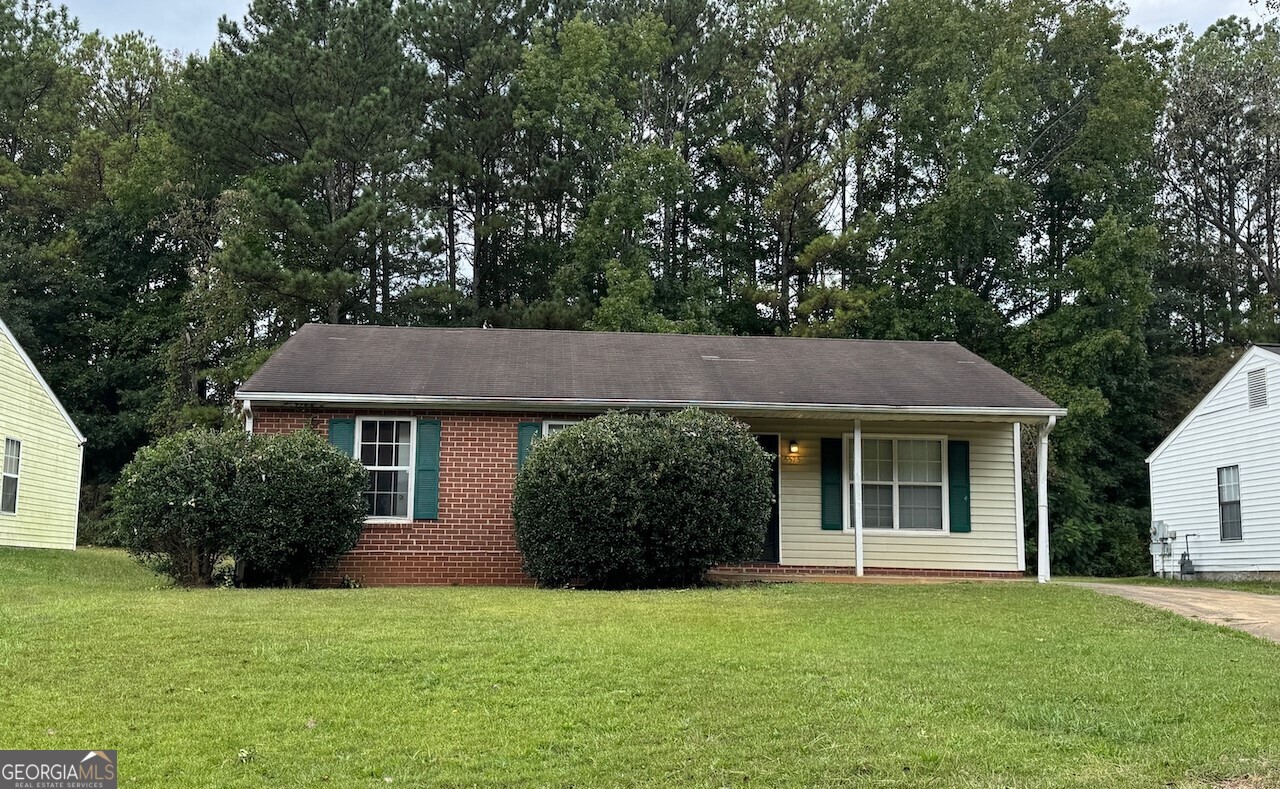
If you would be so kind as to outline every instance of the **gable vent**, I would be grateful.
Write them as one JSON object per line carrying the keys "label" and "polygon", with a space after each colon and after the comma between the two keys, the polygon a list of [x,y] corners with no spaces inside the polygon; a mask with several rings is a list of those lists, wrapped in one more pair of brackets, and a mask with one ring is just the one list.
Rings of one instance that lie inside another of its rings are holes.
{"label": "gable vent", "polygon": [[1248,371],[1248,403],[1250,409],[1267,407],[1268,402],[1266,368],[1261,368]]}

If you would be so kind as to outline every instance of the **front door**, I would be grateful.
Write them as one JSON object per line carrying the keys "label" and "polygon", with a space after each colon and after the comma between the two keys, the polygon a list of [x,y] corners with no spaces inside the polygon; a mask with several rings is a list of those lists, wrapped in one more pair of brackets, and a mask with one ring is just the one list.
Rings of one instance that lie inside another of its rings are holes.
{"label": "front door", "polygon": [[771,474],[773,500],[763,548],[759,561],[774,563],[779,562],[779,533],[780,521],[779,498],[779,454],[780,448],[778,435],[761,434],[755,436],[761,448],[773,455]]}

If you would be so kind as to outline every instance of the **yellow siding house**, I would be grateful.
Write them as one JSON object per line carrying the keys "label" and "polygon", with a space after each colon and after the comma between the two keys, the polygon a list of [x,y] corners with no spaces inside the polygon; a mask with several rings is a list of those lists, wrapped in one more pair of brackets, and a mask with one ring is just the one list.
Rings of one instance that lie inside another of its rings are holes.
{"label": "yellow siding house", "polygon": [[0,500],[0,545],[28,547],[74,549],[76,545],[80,480],[83,458],[84,437],[6,325],[0,320]]}

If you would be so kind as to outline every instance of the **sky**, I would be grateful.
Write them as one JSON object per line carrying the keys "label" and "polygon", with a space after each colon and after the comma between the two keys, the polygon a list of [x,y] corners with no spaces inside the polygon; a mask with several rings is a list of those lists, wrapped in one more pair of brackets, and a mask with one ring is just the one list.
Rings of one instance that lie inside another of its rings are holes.
{"label": "sky", "polygon": [[[162,48],[186,53],[206,51],[215,39],[217,19],[223,14],[239,19],[249,4],[246,0],[61,0],[80,21],[83,30],[98,29],[110,35],[139,29],[153,37]],[[1247,0],[1130,0],[1130,24],[1153,32],[1167,25],[1188,22],[1197,33],[1216,19],[1231,14],[1258,18],[1258,10]]]}

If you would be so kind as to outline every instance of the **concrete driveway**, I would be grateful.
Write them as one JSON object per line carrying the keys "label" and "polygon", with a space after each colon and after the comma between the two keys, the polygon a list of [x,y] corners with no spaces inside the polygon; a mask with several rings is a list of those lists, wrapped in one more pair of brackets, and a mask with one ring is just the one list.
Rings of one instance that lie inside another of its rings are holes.
{"label": "concrete driveway", "polygon": [[1166,609],[1191,619],[1234,628],[1273,641],[1280,642],[1280,595],[1269,595],[1201,587],[1152,586],[1096,583],[1074,583],[1100,593],[1118,596],[1141,603]]}

